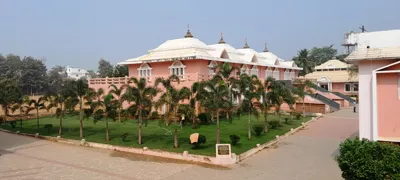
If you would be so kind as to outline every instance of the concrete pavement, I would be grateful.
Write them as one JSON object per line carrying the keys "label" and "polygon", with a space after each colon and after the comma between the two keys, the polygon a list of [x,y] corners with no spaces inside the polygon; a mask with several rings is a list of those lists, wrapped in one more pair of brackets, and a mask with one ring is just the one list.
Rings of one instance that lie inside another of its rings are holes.
{"label": "concrete pavement", "polygon": [[341,179],[340,170],[333,158],[337,155],[338,144],[346,138],[357,134],[358,124],[358,114],[352,113],[350,108],[330,114],[312,123],[305,129],[285,139],[274,148],[264,150],[229,168],[222,168],[192,164],[181,161],[174,161],[151,157],[90,148],[80,147],[62,144],[0,132],[0,179],[14,180],[41,179],[83,179],[87,180],[112,179],[118,180],[133,179],[150,179],[154,180],[173,179],[205,179],[209,180],[218,179],[283,179],[287,180],[294,179],[330,179],[334,180]]}

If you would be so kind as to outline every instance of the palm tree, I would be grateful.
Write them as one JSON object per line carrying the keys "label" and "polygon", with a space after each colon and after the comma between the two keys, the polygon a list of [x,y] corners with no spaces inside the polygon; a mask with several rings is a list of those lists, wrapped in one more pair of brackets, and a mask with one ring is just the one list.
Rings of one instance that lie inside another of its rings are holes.
{"label": "palm tree", "polygon": [[174,100],[172,96],[172,92],[173,93],[175,89],[173,89],[172,82],[175,81],[179,84],[180,82],[179,77],[175,75],[172,75],[166,79],[162,78],[157,78],[155,82],[155,87],[157,87],[160,83],[164,87],[165,91],[161,96],[157,103],[156,104],[157,107],[163,105],[167,106],[166,107],[166,111],[165,120],[166,126],[168,126],[170,122],[169,122],[171,114],[172,105]]}
{"label": "palm tree", "polygon": [[302,112],[304,116],[305,114],[305,97],[307,94],[311,94],[312,92],[311,88],[314,86],[315,86],[312,82],[308,80],[304,80],[296,79],[294,83],[299,85],[294,89],[293,88],[293,93],[299,97],[302,101]]}
{"label": "palm tree", "polygon": [[229,99],[231,103],[232,101],[232,90],[233,86],[237,81],[237,79],[231,76],[237,69],[239,68],[231,66],[231,64],[226,62],[222,64],[219,64],[218,66],[218,70],[217,74],[221,76],[225,82],[226,82],[229,89]]}
{"label": "palm tree", "polygon": [[285,96],[289,96],[290,92],[286,86],[283,81],[273,81],[270,86],[270,90],[271,89],[267,94],[267,99],[270,100],[271,104],[272,104],[275,106],[275,110],[278,115],[279,119],[280,122],[281,120],[281,115],[280,110],[282,104],[283,104]]}
{"label": "palm tree", "polygon": [[268,77],[263,83],[259,80],[254,82],[254,84],[256,87],[256,89],[255,90],[258,95],[260,95],[261,101],[261,109],[263,113],[264,119],[264,131],[265,133],[268,132],[268,112],[271,106],[271,104],[267,94],[271,89],[271,85],[275,80],[274,78],[270,77]]}
{"label": "palm tree", "polygon": [[298,66],[303,68],[299,75],[302,76],[303,76],[309,73],[313,72],[314,63],[310,60],[309,53],[307,49],[303,49],[299,51],[297,57],[296,57],[293,59]]}
{"label": "palm tree", "polygon": [[78,79],[80,80],[77,80],[74,86],[75,87],[74,92],[78,98],[79,102],[80,121],[80,138],[83,138],[83,109],[84,95],[85,97],[87,90],[88,92],[88,87],[87,82],[82,79]]}
{"label": "palm tree", "polygon": [[[242,80],[241,78],[241,87],[242,85],[241,91],[246,100],[246,104],[243,104],[241,105],[245,107],[248,106],[249,113],[248,126],[248,138],[250,141],[251,137],[251,117],[253,113],[258,119],[258,117],[259,115],[257,110],[253,107],[253,103],[252,103],[254,100],[259,101],[259,100],[262,95],[257,92],[257,87],[260,83],[260,82],[257,76],[254,76],[250,77],[244,74],[240,77],[244,79]],[[244,89],[242,88],[245,87]]]}
{"label": "palm tree", "polygon": [[94,115],[94,123],[96,123],[104,117],[105,118],[106,132],[106,141],[110,141],[109,132],[108,118],[115,119],[116,100],[115,102],[112,94],[109,94],[104,97],[104,102],[103,100],[99,100],[102,101],[98,103],[100,109],[97,109]]}
{"label": "palm tree", "polygon": [[13,114],[17,109],[19,110],[19,114],[20,118],[19,117],[20,123],[20,128],[22,128],[23,114],[28,110],[26,110],[27,108],[25,104],[28,103],[29,103],[29,97],[27,96],[23,96],[12,106],[11,110]]}
{"label": "palm tree", "polygon": [[221,79],[219,76],[214,76],[212,80],[202,82],[200,83],[200,87],[196,98],[200,101],[203,107],[206,107],[216,113],[217,121],[216,137],[217,143],[218,145],[220,142],[220,129],[219,114],[222,109],[229,103],[229,89]]}
{"label": "palm tree", "polygon": [[199,87],[199,83],[197,82],[196,82],[192,84],[191,90],[190,105],[189,103],[191,110],[190,112],[194,114],[191,115],[192,119],[192,129],[195,129],[196,127],[196,118],[195,120],[196,116],[195,114],[196,112],[196,104],[197,102],[196,95],[198,91]]}
{"label": "palm tree", "polygon": [[135,78],[131,78],[129,81],[130,83],[133,82],[133,86],[128,85],[128,86],[124,87],[126,88],[126,92],[124,93],[123,98],[134,102],[135,103],[134,105],[139,112],[138,137],[138,144],[142,144],[142,131],[143,115],[142,111],[147,107],[147,108],[151,108],[152,101],[153,97],[157,95],[157,90],[155,87],[149,86],[148,87],[146,79],[142,78],[139,79]]}
{"label": "palm tree", "polygon": [[116,104],[117,108],[118,118],[119,123],[121,123],[121,119],[122,105],[124,101],[124,100],[125,99],[121,98],[123,89],[124,87],[122,86],[119,88],[113,84],[108,87],[111,88],[112,88],[109,93],[114,95],[114,98],[116,98]]}
{"label": "palm tree", "polygon": [[37,99],[31,99],[29,102],[27,108],[28,106],[27,112],[30,112],[32,110],[36,110],[37,127],[38,129],[39,127],[39,116],[40,118],[39,110],[41,109],[45,109],[45,107],[46,97],[40,97],[40,98],[36,100]]}

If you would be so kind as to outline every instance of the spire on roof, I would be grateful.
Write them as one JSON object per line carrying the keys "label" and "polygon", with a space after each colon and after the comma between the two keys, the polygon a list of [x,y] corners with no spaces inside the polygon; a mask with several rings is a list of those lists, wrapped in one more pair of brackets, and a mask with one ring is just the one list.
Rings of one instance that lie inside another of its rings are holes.
{"label": "spire on roof", "polygon": [[245,40],[245,44],[243,48],[245,49],[250,48],[247,42],[247,37]]}
{"label": "spire on roof", "polygon": [[225,44],[225,42],[223,38],[223,33],[221,31],[221,37],[218,43],[221,44]]}
{"label": "spire on roof", "polygon": [[188,23],[188,29],[186,35],[183,37],[188,38],[193,38],[193,36],[190,31],[190,27]]}
{"label": "spire on roof", "polygon": [[265,47],[263,51],[264,52],[269,52],[269,51],[267,47],[267,43],[265,43]]}

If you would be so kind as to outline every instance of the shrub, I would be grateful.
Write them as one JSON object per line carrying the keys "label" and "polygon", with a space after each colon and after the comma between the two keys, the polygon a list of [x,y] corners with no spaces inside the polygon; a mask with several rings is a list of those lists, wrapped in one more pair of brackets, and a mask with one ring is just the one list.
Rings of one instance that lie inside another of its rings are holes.
{"label": "shrub", "polygon": [[286,117],[283,119],[285,120],[285,124],[289,124],[289,119],[290,118]]}
{"label": "shrub", "polygon": [[302,116],[302,114],[301,113],[297,113],[296,111],[295,116],[296,120],[300,120]]}
{"label": "shrub", "polygon": [[12,128],[16,128],[16,122],[15,121],[11,121],[10,124]]}
{"label": "shrub", "polygon": [[231,143],[233,146],[238,144],[238,143],[240,139],[240,137],[238,135],[234,134],[233,134],[229,136],[231,141]]}
{"label": "shrub", "polygon": [[280,125],[280,124],[279,120],[271,120],[273,121],[268,121],[268,123],[271,129],[277,129]]}
{"label": "shrub", "polygon": [[210,120],[211,115],[208,113],[200,113],[198,116],[199,120],[200,118],[200,123],[203,124],[208,124],[208,120]]}
{"label": "shrub", "polygon": [[[205,144],[206,142],[206,136],[205,136],[201,134],[199,134],[198,141],[197,143],[192,143],[193,146],[192,149],[198,149],[200,146],[200,144]],[[190,143],[190,138],[189,141]]]}
{"label": "shrub", "polygon": [[51,124],[46,124],[45,123],[44,128],[47,129],[48,133],[50,133],[50,132],[53,127],[53,125]]}
{"label": "shrub", "polygon": [[264,125],[260,124],[254,124],[253,127],[252,127],[256,134],[256,136],[261,136],[261,135],[264,130]]}
{"label": "shrub", "polygon": [[121,134],[122,141],[125,142],[127,138],[127,136],[130,134],[128,133],[125,133]]}
{"label": "shrub", "polygon": [[400,179],[400,146],[395,145],[387,143],[374,142],[366,140],[367,139],[360,140],[357,138],[353,140],[348,139],[340,144],[340,155],[336,159],[338,163],[339,167],[342,171],[342,177],[346,179],[369,179],[373,180],[382,179]]}
{"label": "shrub", "polygon": [[151,115],[150,119],[158,119],[159,117],[159,115],[157,111],[155,111],[151,113]]}

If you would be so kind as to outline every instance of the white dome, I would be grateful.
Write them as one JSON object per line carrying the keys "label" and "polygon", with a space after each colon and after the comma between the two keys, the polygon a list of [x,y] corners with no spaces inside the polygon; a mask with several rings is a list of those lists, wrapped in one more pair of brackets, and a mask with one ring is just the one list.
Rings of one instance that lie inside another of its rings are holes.
{"label": "white dome", "polygon": [[260,54],[260,55],[268,59],[269,60],[273,60],[271,59],[276,60],[279,58],[276,56],[276,55],[270,52],[263,52],[258,54]]}
{"label": "white dome", "polygon": [[181,38],[179,39],[175,39],[166,41],[155,49],[149,51],[149,52],[164,51],[175,50],[182,49],[186,49],[190,48],[208,50],[215,50],[196,38]]}

